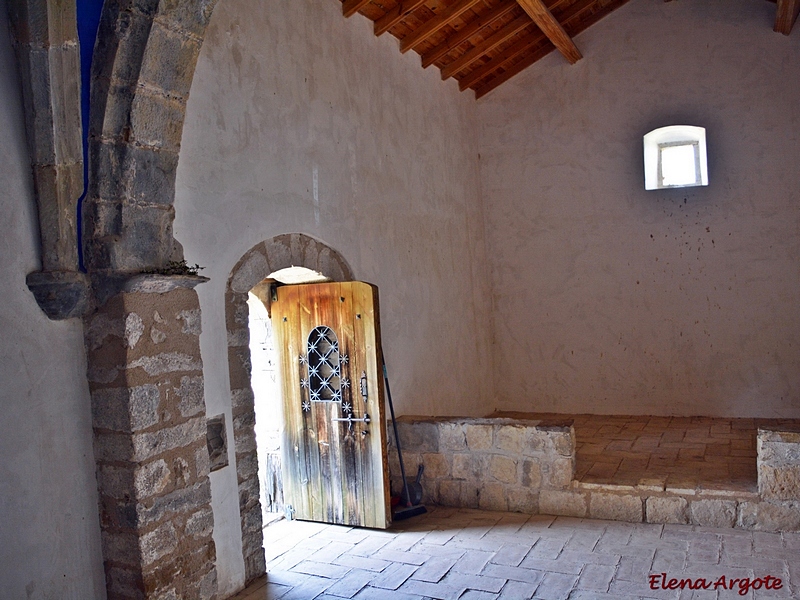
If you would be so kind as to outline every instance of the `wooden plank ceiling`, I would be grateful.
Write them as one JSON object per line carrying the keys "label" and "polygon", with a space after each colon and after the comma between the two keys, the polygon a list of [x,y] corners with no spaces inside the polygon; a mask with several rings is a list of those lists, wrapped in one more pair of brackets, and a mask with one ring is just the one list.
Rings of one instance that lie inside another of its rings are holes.
{"label": "wooden plank ceiling", "polygon": [[[343,13],[346,18],[359,13],[373,21],[375,34],[379,36],[388,32],[399,40],[402,54],[411,50],[420,54],[423,68],[433,65],[441,70],[442,79],[455,78],[462,91],[470,89],[480,98],[552,51],[557,50],[572,64],[583,57],[573,40],[576,35],[626,3],[629,0],[342,0]],[[777,0],[776,30],[788,35],[800,9],[800,0]]]}

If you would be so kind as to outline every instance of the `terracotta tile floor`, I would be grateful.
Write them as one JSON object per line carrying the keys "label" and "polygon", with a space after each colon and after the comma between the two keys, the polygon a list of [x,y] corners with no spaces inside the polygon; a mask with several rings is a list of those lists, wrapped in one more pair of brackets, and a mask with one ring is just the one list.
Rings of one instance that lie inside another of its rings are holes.
{"label": "terracotta tile floor", "polygon": [[576,479],[581,482],[623,485],[637,485],[642,479],[659,481],[673,488],[708,489],[755,492],[757,487],[756,456],[756,435],[758,427],[796,425],[799,421],[788,419],[761,419],[739,418],[619,416],[597,415],[569,415],[546,413],[511,413],[505,412],[492,415],[497,416],[555,421],[572,420],[576,434]]}

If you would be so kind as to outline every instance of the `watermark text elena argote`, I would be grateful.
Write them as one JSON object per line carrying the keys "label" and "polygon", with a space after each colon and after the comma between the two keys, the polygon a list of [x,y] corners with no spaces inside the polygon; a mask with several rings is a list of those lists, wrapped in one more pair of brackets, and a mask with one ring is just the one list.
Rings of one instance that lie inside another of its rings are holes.
{"label": "watermark text elena argote", "polygon": [[771,575],[755,578],[726,578],[725,574],[715,579],[711,578],[670,578],[666,572],[657,574],[650,574],[647,579],[651,590],[665,590],[686,589],[697,590],[701,589],[728,590],[736,590],[742,596],[746,595],[749,591],[762,589],[771,590],[780,590],[783,586],[782,579]]}

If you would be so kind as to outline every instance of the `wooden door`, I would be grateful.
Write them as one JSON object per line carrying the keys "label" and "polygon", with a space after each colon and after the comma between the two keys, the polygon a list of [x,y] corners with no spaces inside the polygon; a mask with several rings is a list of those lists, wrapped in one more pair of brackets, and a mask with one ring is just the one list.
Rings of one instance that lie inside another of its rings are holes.
{"label": "wooden door", "polygon": [[284,502],[292,507],[295,518],[323,522],[385,529],[390,522],[388,471],[386,453],[386,430],[381,369],[377,287],[361,282],[284,286],[277,288],[277,300],[272,303],[273,326],[280,357],[285,430],[283,447]]}

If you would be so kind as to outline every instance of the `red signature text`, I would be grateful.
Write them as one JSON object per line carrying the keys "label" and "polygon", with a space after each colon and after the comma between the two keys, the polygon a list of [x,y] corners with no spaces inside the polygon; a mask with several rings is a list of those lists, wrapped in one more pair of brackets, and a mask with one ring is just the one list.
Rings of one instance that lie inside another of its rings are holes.
{"label": "red signature text", "polygon": [[753,579],[747,578],[727,578],[723,575],[716,579],[696,578],[686,578],[680,579],[667,577],[667,573],[648,575],[650,590],[671,590],[688,588],[693,590],[702,589],[718,589],[731,590],[738,589],[739,595],[744,596],[751,590],[765,589],[770,590],[780,590],[783,586],[782,579],[769,575]]}

